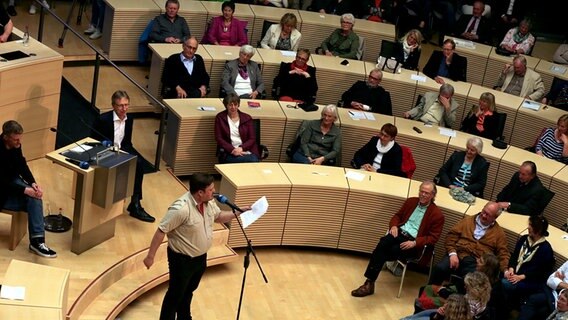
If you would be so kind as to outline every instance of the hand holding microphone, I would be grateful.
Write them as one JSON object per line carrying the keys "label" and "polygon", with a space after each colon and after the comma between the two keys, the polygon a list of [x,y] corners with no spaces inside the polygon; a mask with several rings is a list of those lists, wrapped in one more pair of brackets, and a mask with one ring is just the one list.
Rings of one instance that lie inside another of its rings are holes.
{"label": "hand holding microphone", "polygon": [[215,193],[214,192],[214,196],[217,201],[228,206],[233,210],[240,213],[243,213],[251,209],[250,207],[243,207],[242,209],[240,208],[236,205],[229,201],[229,199],[225,196],[221,194]]}

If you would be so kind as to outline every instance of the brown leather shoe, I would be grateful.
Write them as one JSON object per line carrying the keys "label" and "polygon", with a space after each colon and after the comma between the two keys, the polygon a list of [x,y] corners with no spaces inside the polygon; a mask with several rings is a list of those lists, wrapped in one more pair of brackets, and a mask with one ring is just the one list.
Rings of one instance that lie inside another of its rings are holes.
{"label": "brown leather shoe", "polygon": [[355,290],[351,291],[351,295],[355,297],[363,297],[374,294],[375,285],[373,281],[367,280],[366,279],[365,283]]}

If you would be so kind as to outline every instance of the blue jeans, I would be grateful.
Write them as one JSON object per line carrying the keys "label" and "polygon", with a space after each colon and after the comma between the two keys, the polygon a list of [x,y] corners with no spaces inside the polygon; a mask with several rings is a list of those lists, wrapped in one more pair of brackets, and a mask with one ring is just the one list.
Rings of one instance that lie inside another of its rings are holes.
{"label": "blue jeans", "polygon": [[244,155],[240,156],[234,156],[230,154],[227,154],[223,162],[224,163],[244,163],[255,162],[259,162],[259,160],[257,156],[253,154]]}
{"label": "blue jeans", "polygon": [[420,312],[413,315],[402,318],[400,319],[403,320],[428,320],[430,319],[430,315],[433,314],[437,312],[437,309],[428,309],[430,310],[425,310]]}
{"label": "blue jeans", "polygon": [[[21,195],[13,196],[8,196],[4,204],[4,208],[13,211],[26,211],[28,214],[28,227],[29,239],[43,237],[45,236],[42,200],[28,196],[22,193]],[[17,184],[26,187],[31,187],[23,181],[24,180],[19,177],[13,181]]]}
{"label": "blue jeans", "polygon": [[95,26],[98,30],[102,32],[103,24],[104,23],[105,5],[103,0],[94,0],[92,4],[92,10],[91,25]]}
{"label": "blue jeans", "polygon": [[298,149],[293,155],[292,160],[293,163],[297,163],[310,164],[310,162],[308,158]]}

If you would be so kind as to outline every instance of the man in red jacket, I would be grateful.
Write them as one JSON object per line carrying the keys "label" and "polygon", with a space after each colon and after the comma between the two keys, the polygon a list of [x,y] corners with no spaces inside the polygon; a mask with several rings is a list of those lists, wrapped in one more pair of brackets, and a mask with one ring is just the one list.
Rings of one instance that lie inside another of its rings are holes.
{"label": "man in red jacket", "polygon": [[419,193],[418,197],[412,197],[406,200],[402,207],[399,210],[391,219],[389,225],[390,228],[388,234],[382,237],[374,250],[364,275],[367,278],[364,284],[351,292],[351,296],[362,297],[370,295],[374,293],[375,282],[385,262],[395,260],[401,257],[413,257],[418,256],[423,249],[425,245],[434,245],[438,240],[441,234],[444,223],[444,217],[441,211],[433,201],[437,191],[435,184],[431,181],[424,181],[419,188]]}

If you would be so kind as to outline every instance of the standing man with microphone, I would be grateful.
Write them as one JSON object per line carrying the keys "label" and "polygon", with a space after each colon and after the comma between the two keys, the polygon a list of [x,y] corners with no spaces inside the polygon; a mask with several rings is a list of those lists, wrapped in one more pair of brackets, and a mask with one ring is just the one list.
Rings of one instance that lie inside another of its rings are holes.
{"label": "standing man with microphone", "polygon": [[90,136],[101,141],[108,140],[124,151],[137,156],[137,161],[134,184],[134,188],[130,203],[127,209],[131,216],[140,220],[151,223],[155,221],[155,218],[145,211],[141,204],[142,194],[142,187],[144,171],[143,170],[143,158],[133,146],[132,141],[133,119],[127,116],[130,99],[126,91],[119,90],[114,92],[111,99],[113,110],[102,114],[100,116],[95,123]]}
{"label": "standing man with microphone", "polygon": [[45,243],[45,237],[42,200],[43,192],[42,188],[36,183],[35,179],[28,166],[26,160],[23,155],[21,145],[21,140],[23,133],[23,128],[19,123],[14,120],[9,120],[3,124],[0,139],[0,208],[16,211],[26,211],[28,216],[29,250],[34,253],[42,257],[53,258],[57,256],[56,252],[50,249]]}
{"label": "standing man with microphone", "polygon": [[[213,222],[224,223],[229,221],[241,212],[222,211],[213,199],[215,190],[213,175],[195,172],[189,179],[189,191],[176,200],[169,208],[166,214],[161,221],[152,239],[147,256],[143,262],[148,269],[153,265],[156,252],[167,233],[168,243],[167,253],[170,279],[168,288],[162,304],[160,316],[160,320],[191,319],[191,312],[190,308],[193,292],[198,286],[206,267],[208,249],[211,247],[213,235]],[[242,207],[246,211],[251,207]]]}

